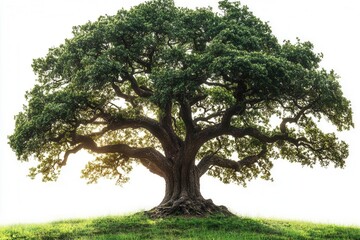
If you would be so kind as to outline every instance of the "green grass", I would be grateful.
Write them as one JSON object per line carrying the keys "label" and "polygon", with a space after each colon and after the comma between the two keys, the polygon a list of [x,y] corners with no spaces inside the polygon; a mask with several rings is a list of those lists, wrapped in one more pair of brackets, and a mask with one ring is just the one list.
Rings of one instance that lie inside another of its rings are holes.
{"label": "green grass", "polygon": [[0,227],[0,239],[45,239],[80,239],[84,240],[91,239],[101,239],[105,240],[118,239],[139,239],[143,240],[150,239],[262,239],[266,240],[277,239],[327,239],[337,239],[360,240],[360,227],[349,227],[308,223],[302,222],[258,219],[239,217],[184,218],[178,217],[154,220],[148,218],[140,213],[130,216],[107,217],[92,219],[62,221],[45,224],[27,225],[17,225]]}

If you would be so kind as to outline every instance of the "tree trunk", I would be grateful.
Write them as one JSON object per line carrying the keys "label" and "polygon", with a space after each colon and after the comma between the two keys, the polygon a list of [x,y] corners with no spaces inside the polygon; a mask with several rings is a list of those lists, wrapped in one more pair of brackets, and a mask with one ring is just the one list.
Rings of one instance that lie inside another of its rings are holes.
{"label": "tree trunk", "polygon": [[146,214],[153,218],[158,218],[170,216],[196,216],[200,217],[212,215],[224,215],[229,216],[234,214],[229,212],[227,208],[223,206],[218,206],[213,203],[212,200],[205,200],[202,196],[200,190],[200,179],[197,167],[192,163],[185,164],[185,161],[176,161],[171,172],[168,173],[165,178],[166,186],[165,196],[160,205],[146,212]]}

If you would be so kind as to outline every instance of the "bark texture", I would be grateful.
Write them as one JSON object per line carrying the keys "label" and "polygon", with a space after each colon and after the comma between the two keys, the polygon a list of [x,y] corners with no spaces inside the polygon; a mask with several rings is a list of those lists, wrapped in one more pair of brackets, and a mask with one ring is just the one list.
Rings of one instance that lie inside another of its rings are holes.
{"label": "bark texture", "polygon": [[217,215],[232,216],[233,214],[225,207],[216,205],[209,199],[207,200],[203,198],[200,191],[199,174],[196,166],[188,168],[184,166],[180,166],[173,169],[173,174],[168,174],[166,181],[166,189],[164,198],[160,205],[146,212],[146,214],[152,218],[159,218],[171,216],[190,216],[203,217],[211,215]]}

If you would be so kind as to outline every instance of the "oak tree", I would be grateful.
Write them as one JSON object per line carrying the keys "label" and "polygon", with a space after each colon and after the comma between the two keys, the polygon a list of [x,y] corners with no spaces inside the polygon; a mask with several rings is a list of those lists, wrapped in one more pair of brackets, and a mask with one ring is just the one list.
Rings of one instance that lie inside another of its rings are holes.
{"label": "oak tree", "polygon": [[163,178],[166,184],[165,195],[161,204],[148,212],[153,216],[164,216],[176,214],[205,215],[216,213],[230,214],[226,208],[218,206],[201,196],[199,179],[206,173],[226,183],[234,182],[245,185],[247,181],[256,178],[271,179],[270,171],[274,160],[280,158],[310,166],[314,165],[343,167],[348,154],[348,144],[337,139],[335,133],[326,133],[319,128],[319,121],[324,119],[336,126],[338,131],[350,129],[353,125],[350,102],[344,97],[336,74],[319,67],[323,55],[315,53],[310,42],[279,42],[272,33],[269,25],[258,18],[245,6],[225,0],[219,2],[219,11],[215,12],[209,8],[191,9],[176,7],[172,0],[153,0],[127,10],[121,9],[115,16],[102,16],[97,20],[73,28],[73,36],[58,47],[51,48],[45,57],[34,60],[32,66],[37,78],[37,84],[26,93],[27,105],[16,117],[16,127],[9,139],[10,144],[20,160],[36,159],[39,165],[30,169],[30,176],[42,175],[45,181],[55,180],[71,155],[85,149],[94,155],[94,160],[88,162],[81,174],[92,183],[102,177],[115,178],[120,185],[128,180],[128,174],[136,164],[141,164],[153,173]]}

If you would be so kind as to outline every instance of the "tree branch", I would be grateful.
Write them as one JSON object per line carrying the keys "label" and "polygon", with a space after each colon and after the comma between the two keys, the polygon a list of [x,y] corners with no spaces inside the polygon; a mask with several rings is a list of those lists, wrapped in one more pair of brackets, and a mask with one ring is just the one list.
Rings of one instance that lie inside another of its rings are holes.
{"label": "tree branch", "polygon": [[216,112],[203,117],[198,117],[194,119],[195,125],[198,122],[206,122],[211,123],[210,120],[210,119],[222,116],[225,113],[222,111],[218,111],[220,112]]}
{"label": "tree branch", "polygon": [[257,129],[252,127],[240,128],[233,127],[229,127],[225,132],[225,134],[230,135],[237,138],[241,138],[245,136],[249,136],[254,138],[265,144],[266,143],[274,143],[278,141],[286,141],[298,146],[300,141],[304,141],[304,139],[302,138],[297,139],[289,136],[285,134],[275,134],[271,136],[269,136],[263,133]]}
{"label": "tree branch", "polygon": [[203,157],[199,163],[198,163],[197,167],[199,171],[199,176],[201,176],[207,172],[210,168],[211,166],[215,165],[220,167],[232,169],[236,171],[239,171],[240,167],[238,162],[234,160],[222,158],[222,157],[215,155],[208,155],[204,157]]}
{"label": "tree branch", "polygon": [[187,134],[188,133],[194,133],[196,129],[195,125],[192,118],[191,107],[187,101],[185,100],[183,101],[179,101],[180,105],[180,115],[185,124]]}
{"label": "tree branch", "polygon": [[231,86],[229,85],[224,84],[215,82],[204,81],[206,82],[203,84],[210,86],[216,86],[224,88],[229,91],[232,90]]}
{"label": "tree branch", "polygon": [[81,148],[87,149],[93,152],[102,154],[111,153],[119,153],[127,157],[132,158],[139,159],[142,163],[147,162],[147,165],[150,171],[157,169],[155,172],[164,174],[171,167],[170,164],[165,157],[159,152],[153,148],[148,147],[146,148],[141,148],[131,147],[126,144],[115,144],[102,146],[98,146],[96,142],[90,137],[81,135],[77,135],[73,137],[75,143],[79,143],[78,147]]}
{"label": "tree branch", "polygon": [[165,128],[158,122],[155,120],[144,116],[140,116],[134,119],[128,119],[121,116],[114,116],[108,113],[103,112],[98,116],[105,120],[107,125],[97,132],[93,132],[85,136],[92,137],[100,136],[109,131],[121,130],[122,129],[132,128],[133,129],[142,128],[150,132],[154,137],[158,139],[162,146],[164,150],[166,155],[170,153],[176,149],[178,140]]}
{"label": "tree branch", "polygon": [[267,151],[266,145],[263,145],[262,149],[258,154],[245,157],[242,159],[238,161],[233,160],[224,158],[219,156],[215,154],[211,154],[204,157],[200,161],[197,166],[199,170],[199,175],[201,176],[206,173],[211,166],[217,166],[234,170],[239,172],[242,166],[250,166],[258,161],[258,160],[266,155]]}
{"label": "tree branch", "polygon": [[176,134],[174,131],[172,123],[172,103],[170,102],[168,102],[165,107],[159,121],[161,126],[169,136],[170,139],[173,144],[172,146],[172,151],[178,151],[178,144],[174,144],[174,143],[178,143],[182,141],[181,140]]}
{"label": "tree branch", "polygon": [[125,94],[120,90],[119,86],[117,86],[113,81],[111,84],[113,89],[114,89],[116,96],[117,96],[125,100],[130,103],[134,107],[136,107],[136,104],[134,102],[135,97],[130,95]]}
{"label": "tree branch", "polygon": [[62,167],[66,165],[68,160],[68,158],[70,154],[74,154],[78,152],[79,151],[84,148],[84,145],[82,144],[80,144],[75,147],[66,151],[64,155],[64,157],[62,161],[58,164],[60,168],[61,167]]}
{"label": "tree branch", "polygon": [[311,103],[306,106],[301,108],[300,110],[294,117],[290,118],[284,118],[280,124],[280,131],[285,134],[286,132],[286,124],[289,123],[296,123],[300,118],[300,117],[304,115],[305,111],[311,109],[313,105],[318,101],[316,99],[315,101]]}
{"label": "tree branch", "polygon": [[206,99],[207,97],[207,95],[203,95],[199,94],[200,95],[196,95],[191,98],[189,102],[189,105],[192,106],[200,102],[201,101]]}
{"label": "tree branch", "polygon": [[141,164],[145,167],[151,172],[164,178],[165,177],[165,173],[157,166],[150,161],[146,159],[139,159]]}
{"label": "tree branch", "polygon": [[245,112],[245,106],[238,103],[238,104],[235,105],[227,109],[224,114],[222,119],[221,124],[224,126],[230,126],[231,118],[235,115],[239,115]]}
{"label": "tree branch", "polygon": [[128,80],[130,83],[132,88],[138,96],[142,97],[147,98],[151,96],[152,96],[153,92],[151,90],[138,85],[138,84],[134,76],[128,73],[124,73],[122,77],[124,79]]}
{"label": "tree branch", "polygon": [[274,143],[278,141],[286,141],[296,146],[300,146],[300,143],[305,143],[310,144],[312,143],[303,137],[299,138],[294,138],[282,133],[276,134],[269,136],[263,133],[257,129],[252,127],[239,128],[231,126],[228,127],[224,126],[220,123],[209,127],[199,132],[196,136],[198,145],[201,146],[206,142],[211,140],[222,135],[227,135],[232,136],[236,138],[242,138],[246,136],[252,137],[260,141],[261,143],[266,144]]}

